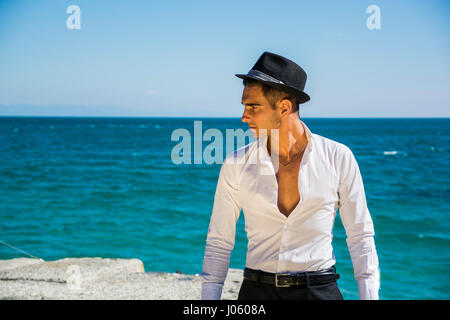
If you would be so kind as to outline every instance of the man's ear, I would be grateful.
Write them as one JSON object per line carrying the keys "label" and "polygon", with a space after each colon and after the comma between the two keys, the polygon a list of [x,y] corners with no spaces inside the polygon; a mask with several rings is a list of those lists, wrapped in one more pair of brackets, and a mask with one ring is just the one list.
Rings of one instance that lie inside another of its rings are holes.
{"label": "man's ear", "polygon": [[292,107],[292,102],[288,99],[283,99],[279,102],[280,104],[280,112],[282,117],[286,116],[290,114],[293,106]]}

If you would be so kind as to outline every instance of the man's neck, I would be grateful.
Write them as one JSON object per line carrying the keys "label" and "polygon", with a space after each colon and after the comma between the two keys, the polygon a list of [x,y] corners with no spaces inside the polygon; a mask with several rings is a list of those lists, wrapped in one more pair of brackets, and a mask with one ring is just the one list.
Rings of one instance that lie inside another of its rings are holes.
{"label": "man's neck", "polygon": [[278,131],[278,135],[269,135],[268,140],[267,148],[270,155],[273,153],[278,155],[280,159],[284,159],[288,160],[299,153],[303,151],[307,143],[307,139],[305,130],[298,116],[294,117],[291,117],[282,122]]}

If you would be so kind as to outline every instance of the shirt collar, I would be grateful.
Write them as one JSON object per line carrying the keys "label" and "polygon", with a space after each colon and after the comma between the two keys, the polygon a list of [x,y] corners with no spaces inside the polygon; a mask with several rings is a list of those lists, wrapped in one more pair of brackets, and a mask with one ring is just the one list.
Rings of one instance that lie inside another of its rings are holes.
{"label": "shirt collar", "polygon": [[313,143],[312,134],[310,130],[302,120],[300,120],[300,122],[302,125],[304,127],[308,142],[307,149],[308,147],[311,151]]}

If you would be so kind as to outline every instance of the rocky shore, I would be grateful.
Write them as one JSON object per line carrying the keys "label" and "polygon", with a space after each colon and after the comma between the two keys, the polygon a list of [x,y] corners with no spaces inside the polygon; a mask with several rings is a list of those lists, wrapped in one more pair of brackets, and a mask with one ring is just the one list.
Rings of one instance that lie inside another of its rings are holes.
{"label": "rocky shore", "polygon": [[[145,272],[143,262],[137,259],[80,258],[69,258],[53,261],[43,261],[38,259],[17,258],[8,260],[0,260],[0,299],[29,300],[55,299],[74,300],[195,300],[200,299],[201,289],[201,279],[198,274],[190,275],[181,273]],[[229,300],[236,300],[242,279],[242,270],[236,269],[230,269],[223,290],[222,299]]]}

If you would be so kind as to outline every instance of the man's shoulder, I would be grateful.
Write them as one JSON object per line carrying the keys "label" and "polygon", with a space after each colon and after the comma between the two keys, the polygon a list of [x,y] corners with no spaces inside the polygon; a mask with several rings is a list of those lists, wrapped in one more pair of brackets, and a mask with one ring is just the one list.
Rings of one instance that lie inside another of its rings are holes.
{"label": "man's shoulder", "polygon": [[314,133],[312,133],[312,136],[314,145],[320,149],[324,150],[326,153],[330,153],[330,152],[338,154],[342,154],[351,151],[349,147],[343,143]]}

